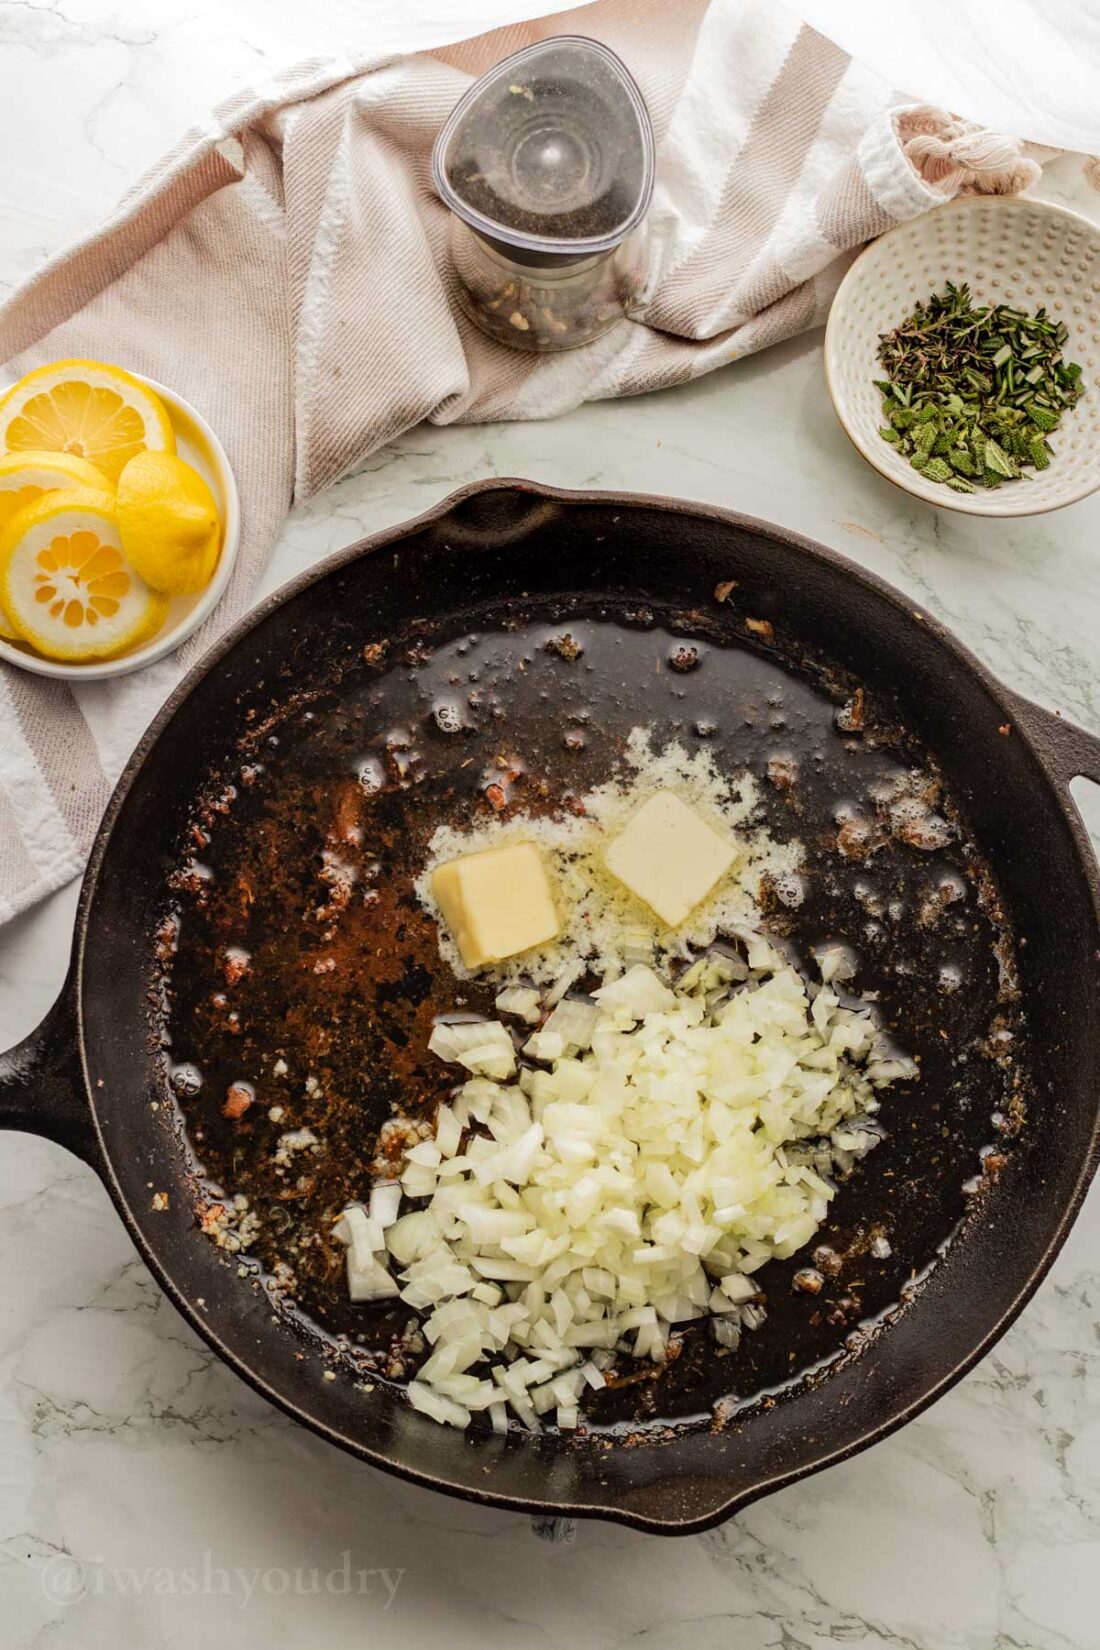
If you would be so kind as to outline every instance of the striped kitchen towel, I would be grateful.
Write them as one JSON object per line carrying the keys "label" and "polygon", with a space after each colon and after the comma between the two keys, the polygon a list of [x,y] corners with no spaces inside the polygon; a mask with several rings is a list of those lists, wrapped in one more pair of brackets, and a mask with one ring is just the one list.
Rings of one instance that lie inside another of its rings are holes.
{"label": "striped kitchen towel", "polygon": [[[257,577],[288,509],[359,465],[375,449],[415,423],[545,418],[592,398],[634,394],[687,380],[820,323],[852,254],[865,240],[961,191],[1021,189],[1039,172],[1017,144],[911,102],[771,0],[597,0],[596,4],[411,57],[313,61],[224,107],[152,171],[103,229],[45,267],[0,310],[0,355],[16,372],[61,356],[89,356],[117,362],[175,387],[203,412],[226,444],[242,493],[243,539],[232,582],[217,612],[174,656],[131,678],[70,688],[0,666],[0,921],[79,872],[115,777],[159,704],[220,631],[247,610]],[[530,41],[561,32],[584,32],[611,45],[637,77],[655,121],[659,163],[643,314],[584,349],[542,359],[511,352],[479,335],[457,309],[447,262],[447,215],[431,190],[429,156],[439,125],[475,75]]]}

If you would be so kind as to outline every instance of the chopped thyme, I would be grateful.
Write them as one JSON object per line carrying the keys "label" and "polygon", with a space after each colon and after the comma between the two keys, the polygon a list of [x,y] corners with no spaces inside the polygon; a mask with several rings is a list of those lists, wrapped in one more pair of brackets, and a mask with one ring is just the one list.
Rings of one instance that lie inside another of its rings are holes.
{"label": "chopped thyme", "polygon": [[1054,451],[1047,437],[1082,395],[1081,366],[1063,361],[1062,351],[1069,335],[1064,323],[1049,318],[1044,308],[1032,315],[1003,304],[973,307],[968,286],[948,283],[944,292],[919,305],[902,325],[880,337],[878,355],[888,377],[875,382],[883,397],[881,438],[895,447],[924,478],[967,493],[1024,478],[1026,471],[1046,469]]}

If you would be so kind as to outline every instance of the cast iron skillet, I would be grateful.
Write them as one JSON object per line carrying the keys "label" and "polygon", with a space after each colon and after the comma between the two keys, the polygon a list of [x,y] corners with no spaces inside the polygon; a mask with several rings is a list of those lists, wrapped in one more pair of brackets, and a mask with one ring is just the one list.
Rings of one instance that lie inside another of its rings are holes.
{"label": "cast iron skillet", "polygon": [[[99,1172],[146,1262],[189,1322],[236,1371],[298,1421],[373,1464],[449,1493],[532,1513],[604,1517],[660,1534],[701,1531],[767,1492],[860,1450],[912,1417],[959,1379],[1008,1327],[1038,1285],[1066,1236],[1100,1155],[1100,878],[1067,786],[1076,774],[1100,781],[1100,741],[1007,691],[928,614],[837,555],[778,528],[713,508],[658,498],[562,492],[516,481],[488,481],[459,492],[416,521],[358,544],[261,605],[190,674],[155,721],[123,773],[93,848],[77,916],[72,968],[59,1000],[37,1031],[0,1061],[0,1121],[59,1140]],[[244,730],[249,707],[267,707],[368,637],[399,632],[414,615],[444,614],[511,595],[586,591],[692,607],[733,578],[744,601],[865,681],[895,694],[912,731],[933,749],[995,872],[1021,944],[1022,986],[1040,1067],[1048,1078],[1042,1126],[1024,1131],[988,1201],[907,1311],[856,1360],[738,1426],[622,1448],[530,1437],[473,1441],[412,1411],[382,1384],[366,1396],[349,1381],[324,1382],[321,1354],[306,1349],[196,1231],[182,1157],[167,1112],[149,1108],[156,1083],[146,1000],[154,968],[151,914],[160,902],[179,824],[212,759]],[[151,1208],[150,1185],[170,1192],[167,1210]]]}

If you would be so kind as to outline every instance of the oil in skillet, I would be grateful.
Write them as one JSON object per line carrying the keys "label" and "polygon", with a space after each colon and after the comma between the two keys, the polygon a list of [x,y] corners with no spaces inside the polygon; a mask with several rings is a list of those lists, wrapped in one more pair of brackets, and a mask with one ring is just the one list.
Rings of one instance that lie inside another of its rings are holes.
{"label": "oil in skillet", "polygon": [[[410,1314],[351,1306],[343,1288],[342,1249],[325,1236],[338,1209],[365,1189],[387,1118],[405,1119],[381,1141],[394,1153],[429,1122],[451,1078],[424,1050],[437,1010],[492,1011],[492,989],[452,979],[439,960],[434,926],[411,892],[436,825],[563,808],[624,769],[624,744],[635,725],[650,728],[654,744],[709,749],[720,771],[750,770],[759,784],[761,820],[777,838],[798,837],[807,857],[795,884],[769,890],[770,922],[804,960],[821,941],[844,942],[858,960],[857,990],[877,993],[883,1018],[923,1066],[920,1084],[890,1093],[882,1111],[889,1137],[843,1188],[817,1244],[841,1259],[817,1297],[791,1285],[807,1254],[765,1270],[770,1316],[731,1360],[717,1358],[704,1330],[686,1333],[666,1374],[607,1391],[591,1405],[596,1422],[611,1424],[696,1414],[722,1394],[770,1389],[837,1351],[856,1322],[888,1307],[966,1212],[965,1183],[1018,1074],[1019,1032],[1002,997],[995,947],[1004,937],[983,888],[984,866],[938,786],[929,756],[862,701],[752,649],[681,632],[645,613],[565,612],[421,643],[391,644],[386,661],[287,717],[242,780],[227,813],[210,815],[200,877],[182,880],[182,931],[168,978],[174,1088],[199,1159],[214,1186],[247,1196],[259,1223],[251,1254],[289,1286],[302,1311],[326,1332],[370,1353],[383,1377],[410,1373],[418,1355],[405,1333]],[[948,830],[938,847],[922,846],[893,830],[879,798],[913,782]],[[256,1098],[236,1117],[224,1113],[230,1087],[251,1084]],[[986,1055],[995,1025],[1015,1040],[1009,1061]],[[886,1254],[873,1254],[871,1234],[888,1234]],[[317,1144],[280,1145],[307,1130]]]}

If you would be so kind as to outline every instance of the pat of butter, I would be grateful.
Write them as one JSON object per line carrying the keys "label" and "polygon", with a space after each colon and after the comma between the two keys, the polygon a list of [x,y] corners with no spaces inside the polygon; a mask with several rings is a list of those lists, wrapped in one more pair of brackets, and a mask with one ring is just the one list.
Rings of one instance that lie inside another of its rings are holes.
{"label": "pat of butter", "polygon": [[558,934],[560,926],[549,881],[537,846],[529,841],[492,848],[447,862],[432,872],[431,889],[457,945],[465,966],[472,969],[516,955],[551,940]]}
{"label": "pat of butter", "polygon": [[729,869],[737,857],[738,849],[725,839],[673,792],[658,791],[643,804],[605,850],[606,868],[670,927],[679,926]]}

